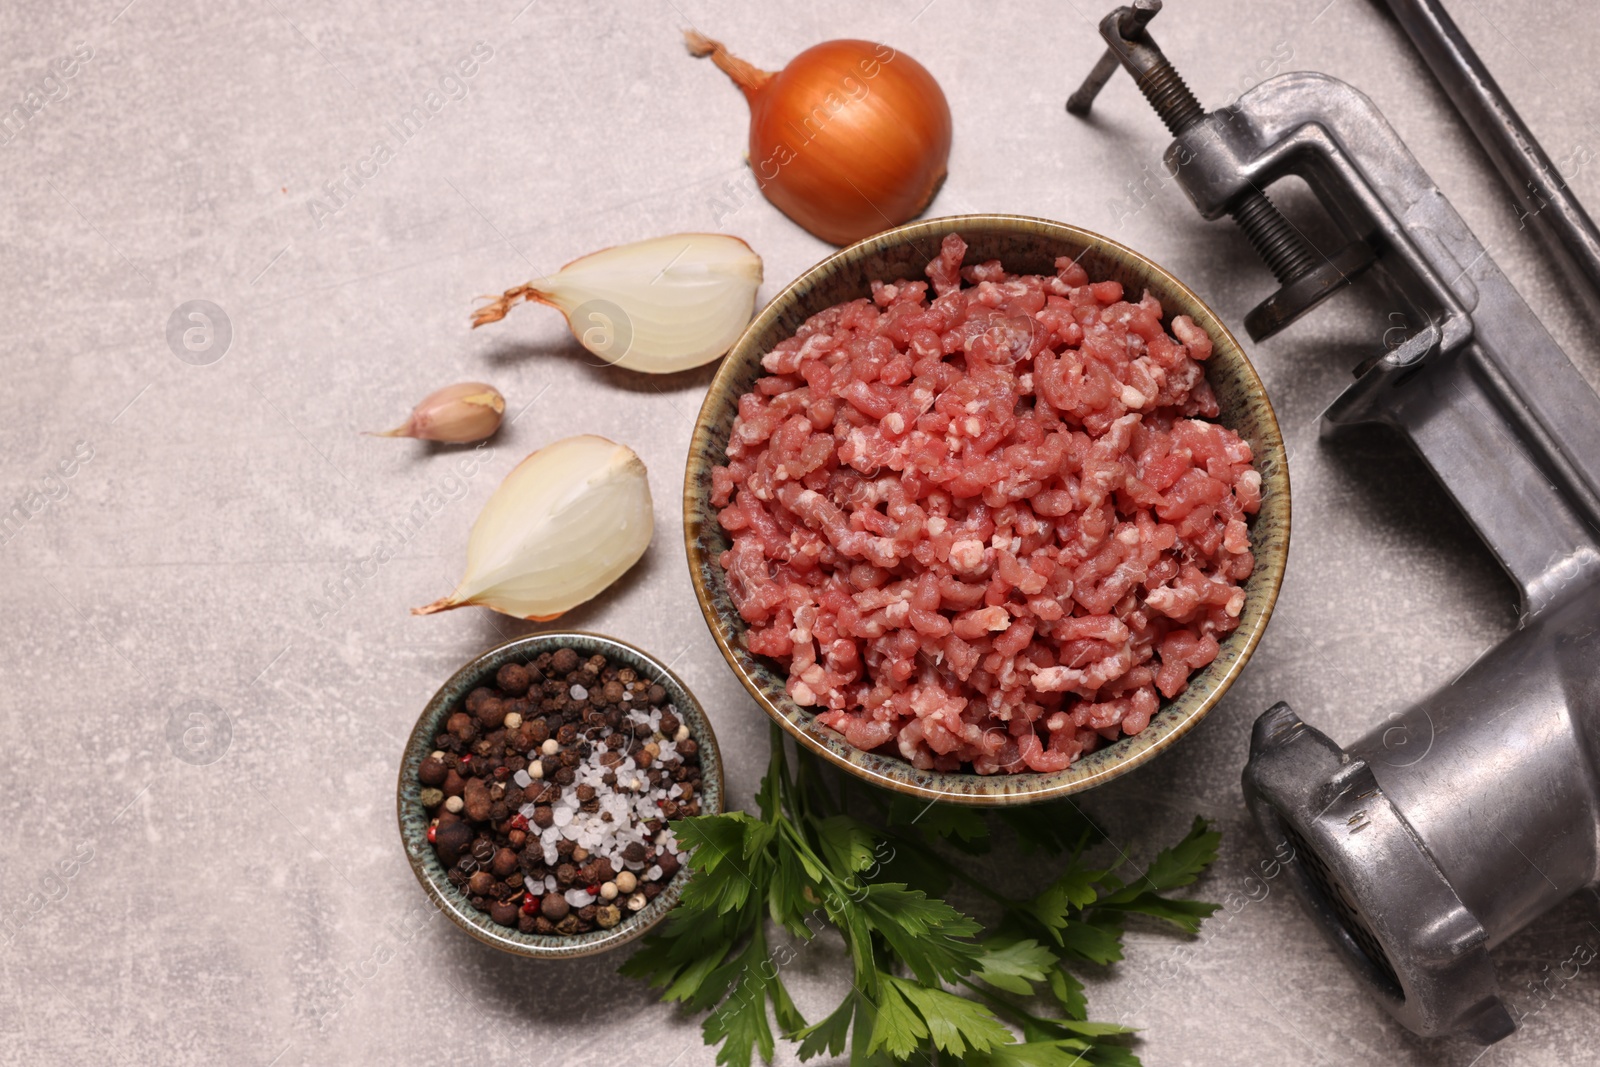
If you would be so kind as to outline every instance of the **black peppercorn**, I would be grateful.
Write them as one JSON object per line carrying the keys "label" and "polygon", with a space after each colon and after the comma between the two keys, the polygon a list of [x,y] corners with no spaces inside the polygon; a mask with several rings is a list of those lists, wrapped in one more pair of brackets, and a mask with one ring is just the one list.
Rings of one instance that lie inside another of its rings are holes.
{"label": "black peppercorn", "polygon": [[525,666],[515,663],[509,663],[500,667],[496,675],[496,682],[500,689],[514,696],[519,696],[526,692],[529,687],[531,680],[530,674]]}

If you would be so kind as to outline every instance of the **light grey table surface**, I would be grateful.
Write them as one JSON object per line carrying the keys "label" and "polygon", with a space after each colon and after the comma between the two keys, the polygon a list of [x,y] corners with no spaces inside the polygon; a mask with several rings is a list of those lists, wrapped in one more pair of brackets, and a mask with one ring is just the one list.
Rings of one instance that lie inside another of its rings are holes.
{"label": "light grey table surface", "polygon": [[[718,71],[685,55],[678,31],[691,23],[768,68],[832,36],[884,40],[918,58],[943,84],[956,117],[950,177],[929,214],[1006,210],[1066,220],[1122,239],[1190,282],[1234,328],[1271,284],[1231,226],[1202,222],[1174,186],[1159,184],[1144,210],[1125,212],[1126,183],[1157,167],[1166,136],[1125,76],[1112,81],[1090,125],[1066,117],[1061,102],[1097,54],[1091,3],[560,4],[550,0],[321,4],[300,0],[123,0],[55,5],[30,0],[0,9],[0,104],[40,96],[0,143],[5,341],[0,400],[0,504],[46,489],[53,498],[0,543],[0,709],[6,770],[0,819],[0,1061],[19,1063],[433,1063],[710,1064],[696,1025],[613,973],[617,959],[528,963],[479,947],[429,908],[398,846],[392,790],[402,740],[438,683],[474,653],[527,626],[474,610],[418,619],[406,612],[452,586],[473,516],[506,471],[541,442],[588,430],[630,443],[649,464],[659,529],[645,560],[609,592],[561,621],[629,639],[671,661],[711,711],[739,803],[748,803],[766,755],[767,723],[722,663],[696,609],[683,559],[678,495],[690,428],[712,369],[657,380],[591,365],[553,312],[529,306],[494,328],[468,332],[474,301],[605,245],[676,231],[724,229],[748,239],[766,260],[765,298],[829,251],[758,198],[727,214],[725,187],[742,182],[746,105]],[[1279,698],[1347,741],[1447,679],[1514,625],[1511,588],[1419,464],[1383,438],[1319,445],[1316,417],[1387,328],[1382,302],[1355,291],[1253,352],[1292,447],[1295,542],[1278,613],[1247,672],[1203,725],[1158,762],[1083,798],[1127,852],[1144,857],[1204,812],[1226,832],[1223,856],[1198,891],[1239,901],[1267,848],[1244,816],[1238,782],[1252,719]],[[1366,999],[1278,881],[1265,898],[1224,913],[1193,943],[1136,930],[1125,962],[1092,984],[1093,1014],[1141,1025],[1147,1064],[1499,1065],[1592,1062],[1600,993],[1592,974],[1562,983],[1516,1035],[1491,1050],[1411,1038]],[[1214,106],[1278,65],[1337,74],[1369,92],[1592,381],[1597,346],[1489,168],[1394,26],[1369,0],[1174,0],[1154,29],[1202,99]],[[1458,0],[1456,16],[1554,157],[1600,152],[1595,13],[1519,0]],[[465,378],[498,383],[518,416],[468,476],[457,452],[370,437],[434,387]],[[1523,1009],[1578,942],[1596,942],[1594,901],[1573,900],[1497,952],[1502,978]],[[204,367],[178,360],[167,342],[168,317],[190,300],[214,301],[232,327],[227,351]],[[336,211],[324,191],[441,84],[447,99]],[[838,995],[842,961],[825,943],[788,975],[805,1012]],[[228,736],[173,738],[195,700],[221,708]],[[1600,163],[1566,171],[1582,198],[1600,208]],[[478,47],[473,77],[440,82]],[[42,77],[76,53],[71,79]]]}

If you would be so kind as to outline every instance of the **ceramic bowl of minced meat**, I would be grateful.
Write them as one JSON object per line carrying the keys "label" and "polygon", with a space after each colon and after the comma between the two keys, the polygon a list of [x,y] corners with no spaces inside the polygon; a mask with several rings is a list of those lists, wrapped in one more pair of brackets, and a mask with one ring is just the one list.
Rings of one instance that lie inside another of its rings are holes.
{"label": "ceramic bowl of minced meat", "polygon": [[1080,791],[1120,775],[1170,747],[1209,712],[1244,667],[1268,623],[1285,569],[1290,523],[1289,481],[1281,434],[1261,381],[1237,341],[1192,290],[1142,255],[1097,234],[1044,219],[973,214],[914,222],[845,248],[792,282],[757,316],[723,362],[700,412],[685,475],[685,534],[691,572],[703,613],[723,654],[759,705],[799,743],[852,774],[898,792],[964,804],[1014,805]]}

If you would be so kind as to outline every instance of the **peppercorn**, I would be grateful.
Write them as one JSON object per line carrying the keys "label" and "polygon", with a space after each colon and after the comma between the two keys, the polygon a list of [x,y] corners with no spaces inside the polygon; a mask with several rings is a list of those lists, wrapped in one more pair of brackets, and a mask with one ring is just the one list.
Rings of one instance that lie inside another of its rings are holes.
{"label": "peppercorn", "polygon": [[553,652],[549,665],[557,674],[566,674],[576,669],[579,662],[578,654],[572,649],[565,647]]}
{"label": "peppercorn", "polygon": [[614,905],[608,904],[598,907],[595,916],[595,922],[602,928],[609,929],[614,927],[621,921],[621,910]]}
{"label": "peppercorn", "polygon": [[482,896],[488,893],[496,883],[492,874],[487,871],[481,869],[474,872],[468,880],[468,889],[474,896]]}
{"label": "peppercorn", "polygon": [[576,850],[576,843],[570,839],[563,838],[557,841],[557,849],[558,855],[564,859],[570,858]]}
{"label": "peppercorn", "polygon": [[568,785],[572,784],[575,778],[575,773],[573,768],[568,766],[562,766],[554,773],[553,780],[560,785]]}
{"label": "peppercorn", "polygon": [[532,822],[537,826],[542,829],[550,827],[553,823],[553,810],[551,806],[547,804],[540,804],[535,809]]}
{"label": "peppercorn", "polygon": [[502,847],[494,854],[490,864],[490,869],[495,876],[504,879],[514,873],[518,868],[518,860],[515,852],[510,847]]}
{"label": "peppercorn", "polygon": [[478,725],[471,716],[464,712],[455,712],[449,716],[446,727],[451,736],[463,743],[469,743],[476,739],[478,732]]}
{"label": "peppercorn", "polygon": [[558,885],[564,888],[572,886],[577,879],[578,872],[576,867],[571,863],[562,863],[557,867],[555,875]]}
{"label": "peppercorn", "polygon": [[627,906],[630,911],[636,912],[643,909],[646,905],[648,901],[643,892],[636,892],[627,898]]}
{"label": "peppercorn", "polygon": [[647,695],[647,700],[650,705],[658,705],[664,702],[667,698],[667,692],[663,685],[658,683],[650,685]]}
{"label": "peppercorn", "polygon": [[487,864],[493,857],[496,850],[492,842],[487,837],[479,836],[473,841],[470,852],[473,858],[480,864]]}
{"label": "peppercorn", "polygon": [[580,931],[581,921],[576,914],[569,914],[567,917],[556,924],[556,932],[565,936],[572,936]]}
{"label": "peppercorn", "polygon": [[[571,722],[563,725],[556,731],[555,740],[561,745],[569,745],[576,739],[577,733],[576,727]],[[554,754],[548,752],[545,754]]]}
{"label": "peppercorn", "polygon": [[419,801],[425,809],[432,810],[444,802],[444,795],[442,791],[436,788],[425,788],[419,791]]}
{"label": "peppercorn", "polygon": [[552,923],[560,921],[566,917],[570,910],[570,906],[561,894],[552,892],[544,895],[540,905],[541,914]]}
{"label": "peppercorn", "polygon": [[536,932],[537,925],[537,921],[534,915],[525,912],[518,915],[517,926],[520,932],[527,934],[532,934]]}
{"label": "peppercorn", "polygon": [[502,725],[508,731],[515,731],[519,729],[523,722],[523,717],[521,713],[516,711],[510,711],[506,715]]}
{"label": "peppercorn", "polygon": [[467,816],[476,821],[483,821],[488,819],[492,803],[486,783],[480,777],[467,779],[464,788],[463,799]]}
{"label": "peppercorn", "polygon": [[662,890],[662,885],[657,882],[649,882],[644,885],[640,891],[644,896],[647,901],[654,900]]}
{"label": "peppercorn", "polygon": [[465,701],[465,708],[470,713],[475,713],[482,702],[495,697],[493,690],[480,685],[469,693]]}
{"label": "peppercorn", "polygon": [[494,902],[490,906],[489,913],[492,920],[501,925],[510,926],[518,923],[519,915],[517,905],[503,900]]}
{"label": "peppercorn", "polygon": [[547,936],[555,933],[555,925],[541,914],[535,918],[535,932]]}
{"label": "peppercorn", "polygon": [[499,668],[496,675],[496,683],[500,689],[512,695],[519,696],[526,692],[532,680],[528,669],[520,663],[507,663]]}
{"label": "peppercorn", "polygon": [[436,828],[434,845],[441,863],[447,867],[454,867],[470,845],[474,835],[470,825],[459,819],[442,817]]}
{"label": "peppercorn", "polygon": [[528,835],[526,831],[518,829],[513,829],[508,831],[507,835],[509,848],[519,851],[525,847],[527,841]]}
{"label": "peppercorn", "polygon": [[443,803],[445,810],[452,814],[458,814],[462,812],[464,804],[461,796],[450,796]]}
{"label": "peppercorn", "polygon": [[663,852],[657,859],[657,864],[661,869],[661,881],[668,881],[677,873],[681,866],[681,862],[676,854],[669,852]]}
{"label": "peppercorn", "polygon": [[643,845],[636,841],[627,845],[623,851],[624,859],[630,863],[638,863],[643,861],[645,854],[645,849]]}
{"label": "peppercorn", "polygon": [[623,700],[625,689],[621,682],[613,680],[606,682],[602,689],[602,696],[606,703],[615,704]]}
{"label": "peppercorn", "polygon": [[630,894],[637,888],[637,877],[632,871],[624,870],[616,875],[614,881],[620,893],[625,894]]}
{"label": "peppercorn", "polygon": [[659,724],[660,733],[665,737],[670,739],[676,732],[680,724],[680,720],[671,712],[669,711],[662,714]]}
{"label": "peppercorn", "polygon": [[698,752],[698,744],[693,738],[689,738],[677,743],[677,749],[680,755],[687,757],[694,755]]}
{"label": "peppercorn", "polygon": [[458,797],[463,794],[466,780],[456,769],[452,768],[448,771],[445,779],[441,787],[447,797]]}
{"label": "peppercorn", "polygon": [[577,914],[580,920],[584,922],[591,922],[595,919],[598,909],[596,905],[592,903],[578,909]]}
{"label": "peppercorn", "polygon": [[443,784],[448,774],[448,768],[442,759],[431,756],[421,762],[418,772],[419,781],[426,786],[437,787]]}
{"label": "peppercorn", "polygon": [[492,699],[482,702],[476,714],[480,722],[486,727],[491,730],[499,729],[503,724],[508,710],[504,701],[499,699]]}

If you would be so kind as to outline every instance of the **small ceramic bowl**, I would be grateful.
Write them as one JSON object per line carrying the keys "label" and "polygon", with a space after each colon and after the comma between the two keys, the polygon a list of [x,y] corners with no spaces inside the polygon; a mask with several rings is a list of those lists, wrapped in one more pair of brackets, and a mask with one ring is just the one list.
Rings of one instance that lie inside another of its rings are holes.
{"label": "small ceramic bowl", "polygon": [[691,870],[685,864],[655,899],[611,929],[571,936],[527,934],[498,924],[471,906],[466,896],[448,881],[445,870],[426,836],[431,817],[420,802],[419,765],[434,749],[434,738],[443,731],[445,721],[469,692],[481,685],[492,685],[495,673],[506,663],[527,663],[544,652],[570,647],[586,658],[596,652],[662,686],[699,745],[702,774],[702,811],[709,814],[723,811],[723,770],[715,735],[699,703],[677,677],[662,663],[635,647],[603,635],[579,632],[539,633],[514,639],[484,652],[457,671],[429,701],[406,743],[398,780],[397,807],[400,834],[411,868],[430,899],[453,921],[476,939],[508,953],[535,958],[581,957],[603,952],[638,938],[663,919],[678,901]]}
{"label": "small ceramic bowl", "polygon": [[[1196,725],[1228,689],[1256,647],[1271,614],[1286,565],[1290,522],[1289,481],[1281,434],[1264,387],[1236,339],[1193,291],[1152,261],[1114,241],[1076,227],[1037,218],[991,214],[940,218],[905,224],[841,250],[794,281],[756,317],[722,363],[702,407],[690,447],[684,490],[685,536],[691,574],[702,611],[722,653],[761,708],[802,745],[855,776],[898,792],[955,803],[994,805],[1027,803],[1077,792],[1112,779],[1153,758]],[[730,543],[709,501],[712,467],[723,460],[740,398],[763,373],[760,358],[815,313],[839,302],[870,296],[871,280],[919,279],[947,234],[959,233],[967,243],[966,265],[997,259],[1011,272],[1053,274],[1056,257],[1076,257],[1094,281],[1117,280],[1134,296],[1148,289],[1162,302],[1168,322],[1177,314],[1189,314],[1214,340],[1214,352],[1205,368],[1221,409],[1220,420],[1250,443],[1262,481],[1262,506],[1250,525],[1256,569],[1245,585],[1246,599],[1238,629],[1224,641],[1216,661],[1190,679],[1187,690],[1164,704],[1143,732],[1097,749],[1061,772],[987,776],[919,770],[896,755],[859,751],[788,697],[781,666],[745,648],[745,626],[732,603],[718,558]]]}

